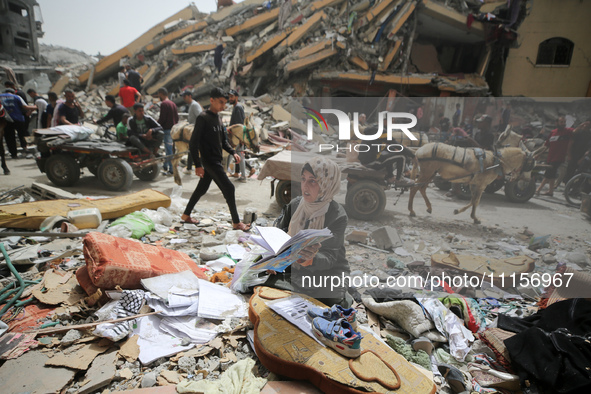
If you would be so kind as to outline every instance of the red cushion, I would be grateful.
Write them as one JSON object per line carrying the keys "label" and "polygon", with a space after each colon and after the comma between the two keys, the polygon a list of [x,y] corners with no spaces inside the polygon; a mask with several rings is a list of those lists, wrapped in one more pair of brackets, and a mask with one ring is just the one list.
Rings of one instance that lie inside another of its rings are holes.
{"label": "red cushion", "polygon": [[97,232],[91,232],[85,236],[83,242],[84,246],[83,250],[90,279],[95,286],[105,290],[114,289],[117,285],[125,289],[135,289],[141,287],[141,279],[190,270],[199,278],[207,279],[203,272],[189,256],[181,252],[161,247],[144,244],[137,241],[120,238]]}

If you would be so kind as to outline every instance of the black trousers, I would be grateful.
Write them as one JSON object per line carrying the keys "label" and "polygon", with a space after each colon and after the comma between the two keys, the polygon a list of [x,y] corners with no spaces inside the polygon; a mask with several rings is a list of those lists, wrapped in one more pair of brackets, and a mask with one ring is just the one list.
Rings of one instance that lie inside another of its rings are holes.
{"label": "black trousers", "polygon": [[380,170],[385,169],[387,173],[387,178],[390,178],[394,176],[394,165],[396,165],[396,180],[400,180],[403,173],[404,157],[406,160],[410,160],[415,156],[409,149],[404,149],[400,152],[392,152],[386,151],[381,153],[379,157],[374,161],[366,164],[362,163],[365,166],[376,170]]}
{"label": "black trousers", "polygon": [[205,175],[200,180],[195,190],[190,198],[187,206],[184,212],[185,215],[190,215],[193,209],[203,195],[205,195],[209,188],[212,181],[214,181],[223,194],[231,213],[233,223],[239,223],[240,221],[235,199],[235,188],[232,182],[228,178],[222,164],[220,163],[202,163]]}
{"label": "black trousers", "polygon": [[27,144],[26,143],[25,137],[28,136],[28,131],[27,131],[25,122],[6,122],[4,133],[4,137],[6,142],[7,148],[12,157],[17,157],[17,146],[16,139],[17,133],[21,147],[26,151]]}
{"label": "black trousers", "polygon": [[143,152],[147,148],[152,152],[157,153],[158,149],[162,143],[164,138],[164,134],[162,131],[152,132],[152,139],[148,140],[134,135],[129,137],[127,144],[135,147]]}

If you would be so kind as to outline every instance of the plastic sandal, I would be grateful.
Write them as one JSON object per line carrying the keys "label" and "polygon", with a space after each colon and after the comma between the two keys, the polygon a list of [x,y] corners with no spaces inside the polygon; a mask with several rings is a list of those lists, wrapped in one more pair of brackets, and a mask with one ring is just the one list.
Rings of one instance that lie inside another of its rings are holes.
{"label": "plastic sandal", "polygon": [[196,225],[200,223],[200,221],[189,217],[189,218],[185,220],[181,220],[181,223],[184,224],[194,224]]}
{"label": "plastic sandal", "polygon": [[239,230],[247,232],[250,231],[251,227],[251,226],[246,224],[242,222],[237,223],[233,224],[233,229],[235,230]]}
{"label": "plastic sandal", "polygon": [[460,393],[466,390],[466,385],[464,381],[464,377],[460,370],[450,365],[446,364],[441,364],[437,366],[439,371],[443,376],[446,380],[454,393]]}

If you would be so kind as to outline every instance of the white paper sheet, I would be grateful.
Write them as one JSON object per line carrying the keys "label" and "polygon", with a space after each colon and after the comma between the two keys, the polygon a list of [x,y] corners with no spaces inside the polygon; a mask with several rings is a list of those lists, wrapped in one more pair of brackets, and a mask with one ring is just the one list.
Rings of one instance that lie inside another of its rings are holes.
{"label": "white paper sheet", "polygon": [[235,317],[239,318],[248,316],[248,305],[243,296],[235,293],[227,287],[219,285],[203,280],[199,280],[199,288],[200,292],[199,296],[198,317],[222,320],[228,317]]}
{"label": "white paper sheet", "polygon": [[238,244],[229,244],[231,245],[226,245],[227,250],[233,260],[240,260],[243,258],[247,251],[244,247]]}
{"label": "white paper sheet", "polygon": [[197,314],[198,306],[198,301],[194,303],[189,306],[181,307],[170,307],[165,300],[161,298],[150,293],[146,293],[146,302],[151,308],[155,310],[160,311],[159,315],[164,316],[189,316]]}
{"label": "white paper sheet", "polygon": [[204,344],[214,339],[218,334],[215,330],[204,328],[213,325],[212,323],[205,322],[201,319],[195,316],[186,316],[182,317],[167,317],[162,319],[160,327],[163,330],[178,338],[189,338],[193,344]]}
{"label": "white paper sheet", "polygon": [[141,283],[144,288],[157,295],[163,299],[168,300],[168,290],[174,286],[186,289],[198,289],[199,280],[195,274],[191,271],[183,271],[183,272],[171,274],[167,274],[151,278],[141,279]]}
{"label": "white paper sheet", "polygon": [[281,229],[274,227],[260,227],[258,226],[256,227],[260,234],[259,236],[252,235],[250,239],[256,243],[277,254],[281,248],[291,237]]}
{"label": "white paper sheet", "polygon": [[309,301],[298,296],[292,296],[285,298],[267,302],[268,306],[288,321],[293,324],[320,344],[325,347],[315,336],[312,330],[312,319],[309,318],[307,314],[307,309],[310,307],[315,307],[315,305]]}
{"label": "white paper sheet", "polygon": [[168,291],[168,305],[173,308],[186,307],[198,302],[198,289],[184,289],[174,286]]}
{"label": "white paper sheet", "polygon": [[215,260],[209,261],[206,264],[209,268],[215,272],[219,272],[223,270],[224,267],[228,267],[230,268],[236,265],[235,261],[230,258],[226,256],[224,256],[220,258]]}
{"label": "white paper sheet", "polygon": [[157,359],[163,357],[167,357],[183,351],[189,350],[196,345],[192,343],[183,347],[181,344],[183,340],[167,333],[160,328],[161,319],[154,315],[141,317],[137,319],[137,325],[134,329],[131,335],[138,335],[138,345],[140,350],[139,357],[140,362],[144,365],[148,364]]}

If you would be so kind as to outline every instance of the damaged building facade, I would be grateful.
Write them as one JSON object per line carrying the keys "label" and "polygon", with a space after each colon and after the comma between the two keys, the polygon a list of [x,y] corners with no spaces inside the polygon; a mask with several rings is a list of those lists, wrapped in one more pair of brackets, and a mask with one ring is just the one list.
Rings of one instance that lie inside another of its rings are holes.
{"label": "damaged building facade", "polygon": [[39,60],[39,49],[38,38],[43,38],[41,10],[36,0],[0,0],[0,59],[3,61],[14,61],[20,63],[31,63]]}
{"label": "damaged building facade", "polygon": [[214,84],[237,88],[242,95],[256,96],[266,93],[296,96],[378,96],[397,94],[412,96],[488,95],[501,91],[503,70],[508,49],[518,45],[518,28],[526,18],[529,1],[511,2],[495,0],[460,2],[401,0],[365,1],[355,2],[340,0],[265,2],[261,0],[246,0],[208,15],[199,13],[195,6],[190,6],[155,26],[130,44],[102,60],[72,81],[63,81],[62,85],[72,82],[82,86],[110,83],[116,94],[115,72],[121,64],[130,63],[144,73],[144,91],[152,96],[160,86],[175,92],[192,85],[196,97],[204,97]]}

